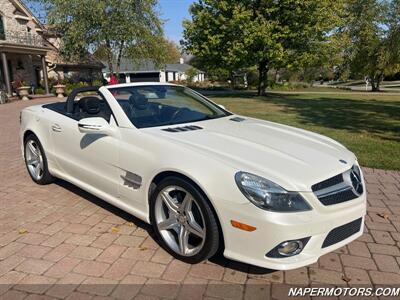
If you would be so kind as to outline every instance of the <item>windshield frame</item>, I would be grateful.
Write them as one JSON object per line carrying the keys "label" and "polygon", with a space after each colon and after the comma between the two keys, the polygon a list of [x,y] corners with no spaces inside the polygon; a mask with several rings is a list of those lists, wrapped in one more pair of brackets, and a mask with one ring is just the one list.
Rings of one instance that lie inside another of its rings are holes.
{"label": "windshield frame", "polygon": [[[132,84],[124,84],[108,86],[105,86],[110,93],[113,97],[120,107],[122,111],[134,128],[139,129],[144,129],[160,127],[171,126],[186,124],[218,119],[230,116],[234,115],[233,114],[200,93],[188,87],[182,85],[170,84],[166,83],[160,84],[157,83],[153,84],[146,84],[148,83],[140,84],[134,83]],[[185,120],[171,123],[159,124],[148,126],[139,127],[135,125],[131,119],[122,107],[113,93],[124,90],[128,91],[137,88],[142,88],[151,87],[158,88],[156,87],[175,88],[182,88],[185,93],[189,97],[193,97],[195,102],[197,101],[206,107],[215,112],[221,112],[221,115],[213,117],[207,117],[195,120],[189,121]],[[196,99],[196,97],[199,98],[201,99]]]}

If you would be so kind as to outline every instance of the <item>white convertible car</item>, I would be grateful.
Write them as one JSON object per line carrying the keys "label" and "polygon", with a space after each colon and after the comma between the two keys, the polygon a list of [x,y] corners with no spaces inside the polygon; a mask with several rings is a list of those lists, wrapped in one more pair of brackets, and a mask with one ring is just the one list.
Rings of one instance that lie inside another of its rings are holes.
{"label": "white convertible car", "polygon": [[362,234],[364,216],[366,212],[366,193],[363,175],[354,154],[330,138],[296,128],[233,114],[193,90],[179,85],[151,83],[135,83],[100,87],[91,87],[75,90],[66,101],[28,107],[21,112],[21,134],[22,148],[28,172],[37,184],[48,184],[58,177],[68,181],[152,225],[160,244],[175,257],[189,263],[197,263],[211,257],[219,250],[228,258],[257,266],[274,269],[293,269],[316,262],[319,257],[352,241]]}

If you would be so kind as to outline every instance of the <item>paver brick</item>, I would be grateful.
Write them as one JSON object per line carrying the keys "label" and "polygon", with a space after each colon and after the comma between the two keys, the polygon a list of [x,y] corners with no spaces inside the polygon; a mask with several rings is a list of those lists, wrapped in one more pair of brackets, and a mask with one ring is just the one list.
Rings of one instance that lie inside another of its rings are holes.
{"label": "paver brick", "polygon": [[70,256],[82,259],[92,260],[99,256],[102,251],[101,249],[96,248],[92,247],[78,246],[70,253]]}
{"label": "paver brick", "polygon": [[29,258],[24,261],[15,268],[15,270],[27,273],[34,274],[38,274],[38,275],[42,274],[53,265],[53,262],[48,261],[44,260],[38,259]]}
{"label": "paver brick", "polygon": [[105,263],[94,261],[83,261],[77,265],[74,269],[74,272],[85,275],[90,276],[99,277],[103,275],[110,266],[110,265]]}
{"label": "paver brick", "polygon": [[37,258],[41,258],[47,253],[52,250],[52,248],[44,246],[32,245],[27,245],[19,251],[18,254],[24,257]]}
{"label": "paver brick", "polygon": [[133,274],[148,277],[160,278],[164,271],[165,271],[166,267],[165,265],[151,262],[142,261],[138,261],[133,268],[131,272],[131,274]]}
{"label": "paver brick", "polygon": [[395,242],[391,236],[389,232],[383,231],[371,230],[371,234],[376,242],[380,244],[393,245],[395,244]]}
{"label": "paver brick", "polygon": [[25,247],[25,244],[16,242],[12,242],[7,245],[1,248],[0,249],[0,260],[2,260],[14,254],[20,250],[21,249]]}
{"label": "paver brick", "polygon": [[140,291],[147,279],[144,277],[132,275],[128,275],[120,282],[121,284],[116,287],[112,294],[112,297],[117,298],[115,299],[127,300],[133,299]]}
{"label": "paver brick", "polygon": [[396,260],[393,256],[378,254],[374,254],[373,257],[376,262],[377,265],[379,270],[382,271],[387,272],[391,272],[395,273],[400,274],[400,270],[399,265],[398,265]]}
{"label": "paver brick", "polygon": [[370,285],[371,283],[368,273],[365,270],[361,269],[353,268],[349,267],[345,267],[344,272],[346,276],[350,281],[349,282],[350,285]]}
{"label": "paver brick", "polygon": [[162,277],[164,279],[170,281],[176,281],[180,282],[183,281],[191,266],[181,261],[174,259],[167,267]]}
{"label": "paver brick", "polygon": [[65,276],[74,269],[74,267],[78,265],[79,264],[81,260],[75,258],[69,257],[65,257],[56,263],[50,268],[48,270],[45,274],[47,276],[55,278],[61,278]]}
{"label": "paver brick", "polygon": [[152,278],[147,281],[141,290],[141,293],[152,296],[165,299],[175,299],[177,295],[179,290],[179,286],[176,284],[172,282],[164,281],[166,280],[154,279]]}
{"label": "paver brick", "polygon": [[117,280],[121,280],[127,275],[128,275],[136,261],[134,261],[129,259],[125,259],[121,258],[114,262],[111,266],[105,273],[102,277]]}
{"label": "paver brick", "polygon": [[76,246],[69,244],[61,244],[52,250],[44,256],[44,259],[56,262],[57,261],[58,261],[72,252],[76,247]]}
{"label": "paver brick", "polygon": [[18,242],[28,244],[35,245],[39,245],[47,239],[50,236],[37,233],[29,233],[29,232],[25,234],[22,234],[20,238],[19,237]]}
{"label": "paver brick", "polygon": [[[107,248],[98,256],[96,260],[99,261],[110,263],[112,263],[117,260],[126,249],[126,247],[118,245],[112,245]],[[130,261],[133,261],[131,258]]]}
{"label": "paver brick", "polygon": [[86,233],[90,228],[91,230],[91,226],[86,224],[82,224],[72,223],[74,224],[70,224],[63,229],[63,232],[65,232],[77,234],[82,234]]}
{"label": "paver brick", "polygon": [[400,251],[398,247],[390,245],[385,245],[372,243],[368,243],[368,247],[371,251],[373,253],[380,254],[384,254],[396,256],[400,256]]}
{"label": "paver brick", "polygon": [[190,275],[196,277],[198,277],[206,279],[217,280],[221,280],[223,276],[224,272],[224,270],[214,265],[204,263],[200,263],[192,266],[190,271]]}
{"label": "paver brick", "polygon": [[385,285],[399,285],[400,283],[400,274],[389,273],[385,272],[375,271],[371,271],[369,272],[372,282],[372,283],[376,284]]}
{"label": "paver brick", "polygon": [[368,270],[377,270],[377,268],[375,262],[372,258],[362,257],[344,254],[341,257],[342,262],[345,267],[350,267],[363,269]]}
{"label": "paver brick", "polygon": [[80,234],[75,234],[73,235],[64,242],[66,243],[83,246],[89,246],[96,238],[95,236]]}
{"label": "paver brick", "polygon": [[103,296],[106,296],[110,294],[115,287],[117,283],[117,281],[109,279],[103,278],[93,277],[89,277],[78,287],[78,291],[85,293]]}
{"label": "paver brick", "polygon": [[4,260],[0,261],[0,276],[1,276],[12,270],[26,259],[20,256],[14,255],[12,256],[10,256]]}
{"label": "paver brick", "polygon": [[14,288],[20,290],[30,293],[42,294],[52,286],[56,281],[56,279],[44,276],[32,274],[30,274],[22,279]]}
{"label": "paver brick", "polygon": [[139,237],[135,236],[131,236],[121,235],[123,236],[119,236],[114,242],[116,244],[128,247],[134,247],[138,246],[142,244],[144,240],[144,238]]}
{"label": "paver brick", "polygon": [[96,239],[91,245],[93,247],[98,248],[102,248],[102,249],[106,248],[112,244],[118,237],[119,236],[111,233],[105,233],[96,238],[98,239]]}
{"label": "paver brick", "polygon": [[347,246],[348,249],[351,255],[367,257],[371,257],[371,254],[366,244],[366,243],[361,242],[357,241],[354,241],[348,245]]}

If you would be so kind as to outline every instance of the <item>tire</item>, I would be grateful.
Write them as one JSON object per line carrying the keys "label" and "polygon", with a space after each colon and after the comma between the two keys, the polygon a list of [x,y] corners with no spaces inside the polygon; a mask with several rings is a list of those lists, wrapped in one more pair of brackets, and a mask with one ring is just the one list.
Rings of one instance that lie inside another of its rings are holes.
{"label": "tire", "polygon": [[[48,169],[47,157],[41,144],[37,137],[33,134],[29,134],[24,141],[24,154],[25,164],[28,172],[30,176],[34,182],[40,185],[44,185],[52,183],[55,179],[50,173]],[[40,167],[36,166],[40,165]]]}
{"label": "tire", "polygon": [[[156,236],[162,247],[174,257],[188,263],[193,264],[201,262],[213,256],[218,251],[220,238],[218,223],[215,215],[208,200],[200,190],[188,180],[178,177],[167,177],[158,184],[151,196],[150,201],[150,219]],[[187,240],[187,247],[183,246],[186,243],[180,243]],[[175,203],[171,205],[171,200]],[[169,198],[165,196],[169,194]]]}

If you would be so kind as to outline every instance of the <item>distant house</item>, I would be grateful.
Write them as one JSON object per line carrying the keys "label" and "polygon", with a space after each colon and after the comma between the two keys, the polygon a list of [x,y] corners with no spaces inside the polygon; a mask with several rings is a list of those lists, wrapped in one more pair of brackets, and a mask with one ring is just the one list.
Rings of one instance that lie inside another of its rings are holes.
{"label": "distant house", "polygon": [[[201,82],[205,80],[205,72],[198,70],[190,65],[186,64],[182,58],[180,59],[180,63],[172,64],[166,64],[163,68],[158,67],[153,63],[149,61],[144,61],[138,64],[133,63],[130,59],[122,58],[119,74],[119,83],[134,82],[176,82],[188,80],[188,70],[193,68],[197,71],[195,76],[192,79],[193,82]],[[110,77],[110,72],[106,62],[102,61],[104,66],[103,75],[108,81]]]}
{"label": "distant house", "polygon": [[97,72],[101,75],[102,63],[91,58],[85,59],[81,61],[70,62],[63,59],[59,53],[60,37],[56,36],[34,16],[30,10],[20,0],[0,0],[0,55],[1,59],[0,76],[0,88],[6,91],[8,95],[12,95],[15,90],[16,85],[23,83],[37,87],[42,84],[48,94],[49,90],[48,77],[60,78],[63,79],[72,70],[77,71],[81,74]]}

